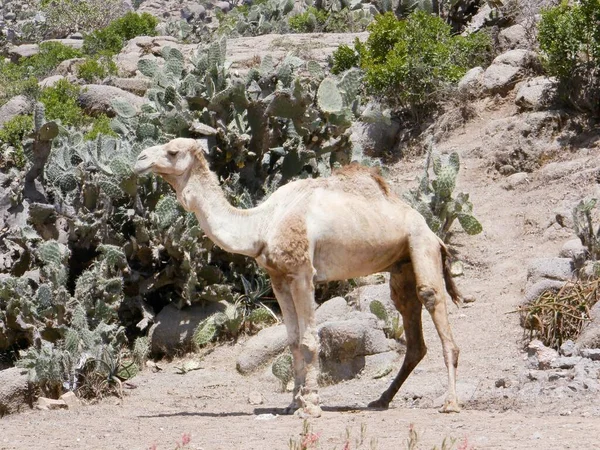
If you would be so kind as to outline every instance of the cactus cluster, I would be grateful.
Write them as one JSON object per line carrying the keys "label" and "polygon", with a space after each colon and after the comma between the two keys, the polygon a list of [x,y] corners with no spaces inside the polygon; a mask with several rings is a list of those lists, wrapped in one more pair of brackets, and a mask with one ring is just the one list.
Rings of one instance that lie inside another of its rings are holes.
{"label": "cactus cluster", "polygon": [[597,198],[592,198],[590,199],[582,200],[574,207],[572,212],[573,224],[573,229],[583,244],[587,249],[588,253],[590,259],[596,261],[600,260],[600,226],[594,231],[594,222],[593,211],[597,204]]}
{"label": "cactus cluster", "polygon": [[[450,228],[457,219],[464,231],[470,235],[474,235],[482,232],[482,227],[479,221],[473,216],[473,206],[469,199],[469,194],[460,193],[453,197],[457,177],[460,167],[459,155],[455,152],[450,154],[444,163],[439,155],[433,154],[433,147],[431,146],[426,159],[425,172],[417,188],[406,193],[405,197],[412,206],[423,215],[429,226],[445,243],[449,237]],[[431,165],[435,178],[431,179],[429,171]]]}

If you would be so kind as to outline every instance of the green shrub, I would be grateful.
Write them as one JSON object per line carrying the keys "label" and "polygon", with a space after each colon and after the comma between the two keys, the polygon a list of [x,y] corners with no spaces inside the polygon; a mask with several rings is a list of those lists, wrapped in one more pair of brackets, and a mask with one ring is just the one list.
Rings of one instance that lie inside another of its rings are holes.
{"label": "green shrub", "polygon": [[102,56],[97,58],[87,58],[85,62],[78,66],[77,71],[77,76],[87,82],[91,83],[99,81],[105,78],[109,75],[116,74],[117,72],[117,67],[110,57]]}
{"label": "green shrub", "polygon": [[549,74],[557,77],[560,83],[560,93],[563,99],[578,107],[597,113],[600,109],[598,105],[597,98],[600,91],[600,84],[598,80],[598,70],[600,66],[600,29],[598,25],[600,18],[600,3],[596,0],[584,0],[572,5],[564,1],[558,6],[547,10],[542,13],[542,18],[538,26],[540,47],[545,58],[545,65]]}
{"label": "green shrub", "polygon": [[114,137],[118,137],[117,133],[116,133],[111,129],[110,124],[111,119],[104,114],[96,118],[92,124],[91,128],[88,132],[84,134],[84,140],[94,140],[100,135],[102,135]]}
{"label": "green shrub", "polygon": [[328,13],[326,11],[318,9],[314,7],[309,7],[306,11],[300,14],[290,17],[289,22],[290,27],[295,31],[301,33],[313,32],[323,27],[328,17]]}
{"label": "green shrub", "polygon": [[[32,132],[33,126],[33,120],[31,115],[19,115],[6,122],[0,129],[0,146],[2,153],[0,157],[0,167],[14,166],[20,168],[24,168],[26,160],[24,155],[22,143],[26,135]],[[14,151],[9,152],[2,144],[7,144],[13,147]]]}
{"label": "green shrub", "polygon": [[364,46],[356,49],[360,54],[360,63],[365,72],[365,80],[368,90],[373,94],[383,98],[394,106],[408,109],[417,116],[436,102],[445,86],[460,79],[470,67],[484,64],[489,58],[490,39],[484,34],[475,34],[467,36],[453,36],[449,25],[440,18],[417,10],[406,19],[398,21],[392,12],[378,16],[369,27],[370,34]]}
{"label": "green shrub", "polygon": [[122,16],[125,12],[122,0],[42,0],[40,6],[46,17],[46,24],[48,28],[56,34],[67,35],[74,32],[88,32],[105,27],[112,21]]}
{"label": "green shrub", "polygon": [[39,77],[43,77],[49,74],[62,62],[69,59],[82,57],[81,51],[57,42],[45,42],[40,44],[39,49],[39,53],[29,58],[23,60],[18,64],[24,68],[29,75]]}
{"label": "green shrub", "polygon": [[59,119],[63,125],[81,126],[87,122],[89,118],[83,114],[83,110],[79,106],[77,101],[80,91],[79,87],[70,83],[66,79],[61,79],[52,87],[42,89],[39,100],[45,106],[46,118],[49,120]]}
{"label": "green shrub", "polygon": [[[354,49],[347,45],[343,44],[338,47],[338,48],[332,55],[332,63],[331,72],[334,74],[339,74],[353,67],[358,67],[360,64],[360,54]],[[358,42],[354,45],[360,45]]]}
{"label": "green shrub", "polygon": [[147,13],[140,14],[129,12],[124,16],[112,22],[104,28],[93,32],[85,36],[83,49],[86,54],[91,55],[95,55],[100,53],[111,54],[115,54],[119,52],[127,40],[129,40],[137,36],[148,35],[153,36],[157,33],[155,29],[158,23],[158,19]]}

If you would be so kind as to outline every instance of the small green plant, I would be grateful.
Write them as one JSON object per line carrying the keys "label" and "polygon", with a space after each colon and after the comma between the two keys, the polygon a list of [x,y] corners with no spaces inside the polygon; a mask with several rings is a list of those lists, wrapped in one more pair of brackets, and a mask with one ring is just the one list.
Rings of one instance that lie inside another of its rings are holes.
{"label": "small green plant", "polygon": [[306,33],[313,32],[323,27],[328,18],[329,14],[325,11],[311,6],[304,12],[291,17],[290,16],[289,23],[292,30],[301,33]]}
{"label": "small green plant", "polygon": [[[331,72],[334,74],[338,74],[350,69],[354,67],[360,67],[360,53],[354,49],[347,45],[343,44],[338,47],[338,48],[332,55],[332,61]],[[355,46],[360,44],[357,37],[357,43],[355,43]]]}
{"label": "small green plant", "polygon": [[[408,192],[405,197],[410,204],[423,215],[429,226],[443,241],[447,242],[452,225],[457,218],[466,233],[472,235],[481,233],[482,227],[480,223],[473,215],[473,206],[469,199],[469,194],[459,193],[454,198],[453,194],[456,184],[456,180],[460,167],[459,155],[454,151],[444,163],[441,158],[432,154],[432,147],[430,147],[426,160],[424,175],[417,188]],[[429,169],[432,164],[435,179],[431,179]]]}
{"label": "small green plant", "polygon": [[84,134],[84,140],[95,140],[100,135],[112,137],[118,137],[117,133],[114,132],[110,126],[111,121],[112,120],[103,114],[94,119],[91,125],[91,129]]}
{"label": "small green plant", "polygon": [[100,82],[109,75],[113,75],[117,73],[117,67],[110,57],[105,56],[101,56],[97,58],[88,58],[77,67],[77,77],[89,83]]}
{"label": "small green plant", "polygon": [[156,27],[158,23],[158,19],[147,13],[138,14],[133,12],[129,12],[122,17],[113,21],[106,27],[92,32],[84,37],[84,43],[83,50],[86,54],[91,55],[103,54],[110,55],[118,53],[121,49],[126,41],[132,39],[137,36],[154,36],[156,33]]}
{"label": "small green plant", "polygon": [[64,60],[81,57],[82,55],[81,51],[65,45],[59,42],[42,42],[39,47],[39,53],[20,62],[19,65],[24,68],[28,75],[39,77],[43,77],[49,74]]}
{"label": "small green plant", "polygon": [[28,134],[33,130],[33,119],[31,115],[19,115],[6,122],[0,129],[0,167],[4,168],[13,166],[20,169],[24,168],[26,161],[23,151],[23,141]]}
{"label": "small green plant", "polygon": [[49,29],[58,34],[65,35],[75,32],[87,32],[107,26],[111,21],[121,16],[126,12],[123,3],[119,0],[42,0],[40,6],[46,17],[46,24]]}
{"label": "small green plant", "polygon": [[581,200],[573,210],[573,227],[575,232],[580,239],[582,243],[587,249],[589,258],[595,261],[600,260],[600,225],[595,231],[593,221],[592,212],[596,206],[597,202],[596,197],[588,200]]}
{"label": "small green plant", "polygon": [[72,84],[65,79],[60,79],[53,87],[49,87],[42,90],[40,95],[39,100],[45,106],[47,118],[51,120],[57,119],[61,121],[62,125],[68,125],[79,126],[84,124],[89,121],[89,118],[83,114],[83,110],[79,106],[77,101],[80,90],[79,86]]}
{"label": "small green plant", "polygon": [[274,376],[280,381],[281,385],[281,392],[286,392],[288,384],[293,379],[292,355],[288,353],[279,356],[273,363],[271,369]]}
{"label": "small green plant", "polygon": [[391,317],[388,313],[384,305],[379,300],[375,300],[370,303],[369,307],[371,313],[384,322],[384,332],[388,338],[399,341],[404,333],[404,327],[400,323],[400,315],[397,313]]}

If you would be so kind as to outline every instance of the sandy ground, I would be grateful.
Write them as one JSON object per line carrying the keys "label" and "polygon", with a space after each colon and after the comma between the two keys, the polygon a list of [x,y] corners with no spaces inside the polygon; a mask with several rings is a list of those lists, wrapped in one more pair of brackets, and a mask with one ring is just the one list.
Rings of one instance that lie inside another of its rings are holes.
{"label": "sandy ground", "polygon": [[[459,414],[446,415],[436,412],[446,388],[446,374],[438,338],[429,317],[424,317],[425,335],[430,352],[403,387],[388,411],[370,411],[364,407],[387,387],[394,373],[382,379],[360,378],[321,389],[324,416],[309,421],[314,433],[318,434],[318,449],[387,449],[406,448],[410,424],[414,424],[421,449],[441,448],[443,438],[456,439],[455,448],[499,449],[600,448],[600,393],[578,392],[569,395],[549,387],[541,389],[528,386],[522,341],[523,334],[514,311],[521,297],[529,258],[557,255],[563,243],[574,236],[552,222],[557,208],[570,208],[584,195],[598,194],[598,187],[590,175],[574,169],[558,173],[543,169],[530,175],[529,181],[513,190],[501,188],[502,177],[491,175],[489,160],[472,150],[481,144],[482,128],[490,118],[514,114],[511,106],[502,106],[493,111],[482,111],[479,117],[460,130],[454,131],[439,148],[443,152],[457,149],[463,161],[457,189],[469,192],[485,231],[474,238],[457,232],[453,244],[465,266],[465,274],[456,281],[464,294],[474,296],[475,301],[460,309],[452,307],[450,319],[461,354],[458,388],[464,410]],[[203,359],[203,368],[180,376],[174,368],[182,362],[159,363],[163,370],[157,373],[147,370],[133,380],[138,388],[126,391],[124,399],[111,398],[70,411],[33,411],[0,419],[0,449],[143,449],[147,448],[174,449],[184,433],[191,433],[190,449],[287,449],[291,439],[299,442],[304,423],[296,417],[280,415],[281,409],[289,403],[291,394],[278,392],[278,386],[263,372],[244,378],[235,371],[235,360],[240,347],[224,345]],[[391,169],[390,181],[398,192],[405,191],[421,172],[421,158],[414,161],[401,161]],[[560,156],[566,160],[581,162],[584,167],[598,166],[600,150],[593,148]],[[247,401],[251,391],[260,393],[265,401],[256,407]],[[510,380],[511,388],[495,387],[498,379]]]}

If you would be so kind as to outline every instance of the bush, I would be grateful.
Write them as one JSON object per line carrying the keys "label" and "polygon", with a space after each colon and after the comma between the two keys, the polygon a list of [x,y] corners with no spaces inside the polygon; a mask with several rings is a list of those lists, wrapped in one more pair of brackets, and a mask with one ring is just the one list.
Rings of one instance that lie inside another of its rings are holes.
{"label": "bush", "polygon": [[112,21],[123,15],[125,12],[123,0],[43,0],[41,4],[42,10],[46,17],[46,24],[51,31],[58,35],[65,36],[74,32],[90,32],[96,29],[105,27]]}
{"label": "bush", "polygon": [[118,137],[118,135],[111,129],[110,124],[111,119],[103,114],[96,118],[92,124],[90,131],[84,134],[84,140],[95,140],[99,135],[103,135],[113,137]]}
{"label": "bush", "polygon": [[89,83],[100,81],[110,75],[117,73],[117,67],[110,57],[102,56],[98,58],[89,58],[77,67],[77,77]]}
{"label": "bush", "polygon": [[[332,55],[331,72],[334,74],[339,74],[353,67],[358,67],[360,64],[360,53],[353,49],[347,45],[343,44],[338,47],[338,48]],[[354,45],[360,45],[357,38],[357,43]]]}
{"label": "bush", "polygon": [[93,32],[85,36],[83,49],[86,54],[93,55],[104,53],[110,55],[118,53],[124,45],[126,41],[138,36],[148,35],[153,37],[156,33],[156,27],[158,23],[158,19],[147,13],[140,14],[129,12],[124,16],[112,22],[104,28]]}
{"label": "bush", "polygon": [[365,80],[368,90],[373,94],[381,97],[394,106],[404,109],[409,109],[416,117],[438,101],[445,86],[460,79],[470,67],[484,64],[489,58],[490,41],[487,35],[478,33],[467,36],[453,36],[449,25],[440,18],[417,10],[404,20],[397,20],[393,13],[388,13],[378,16],[369,27],[370,33],[365,45],[357,48],[360,55],[360,63],[365,72]]}
{"label": "bush", "polygon": [[[31,116],[19,115],[6,122],[0,129],[0,146],[1,150],[0,161],[0,167],[14,166],[18,168],[24,168],[26,160],[24,155],[22,143],[25,136],[31,132],[33,128],[33,121]],[[13,151],[9,152],[5,145],[13,147]]]}
{"label": "bush", "polygon": [[557,77],[560,83],[559,92],[563,100],[574,106],[597,114],[600,110],[597,99],[600,92],[600,84],[598,80],[598,70],[600,66],[600,30],[597,25],[600,20],[600,3],[595,0],[582,0],[581,2],[571,5],[565,2],[542,13],[542,18],[538,26],[540,47],[545,58],[545,65],[549,74]]}
{"label": "bush", "polygon": [[83,114],[83,110],[79,106],[77,102],[80,90],[79,87],[70,83],[66,79],[61,79],[52,87],[43,89],[38,100],[45,106],[46,116],[48,120],[52,120],[59,119],[64,126],[72,125],[73,126],[80,126],[89,121],[89,118]]}
{"label": "bush", "polygon": [[323,10],[320,10],[314,7],[310,7],[304,12],[294,16],[289,19],[289,25],[295,32],[304,33],[313,32],[323,27],[328,17],[328,13]]}

